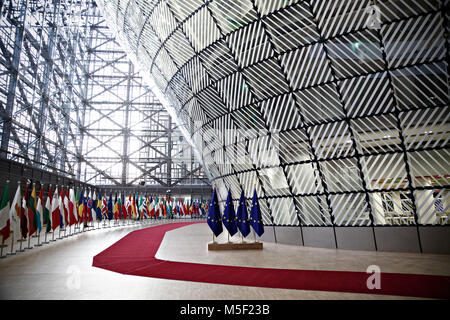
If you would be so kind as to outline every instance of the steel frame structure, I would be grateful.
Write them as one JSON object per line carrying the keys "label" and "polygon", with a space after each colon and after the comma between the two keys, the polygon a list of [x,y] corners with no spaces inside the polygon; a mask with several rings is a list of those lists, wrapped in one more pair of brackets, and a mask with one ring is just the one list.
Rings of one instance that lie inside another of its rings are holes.
{"label": "steel frame structure", "polygon": [[179,186],[198,185],[208,186],[209,182],[199,162],[195,160],[192,148],[181,133],[169,114],[142,79],[106,25],[94,1],[88,0],[12,0],[2,2],[0,9],[0,124],[2,128],[0,157],[58,173],[95,185],[130,186],[143,185],[175,189]]}

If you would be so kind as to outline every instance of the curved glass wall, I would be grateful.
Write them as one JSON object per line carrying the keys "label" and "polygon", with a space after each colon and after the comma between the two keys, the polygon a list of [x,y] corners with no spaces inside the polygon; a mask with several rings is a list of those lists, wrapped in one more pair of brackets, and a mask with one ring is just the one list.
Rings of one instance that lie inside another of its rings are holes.
{"label": "curved glass wall", "polygon": [[448,224],[449,199],[449,72],[448,1],[426,0],[331,1],[221,0],[155,0],[97,1],[129,56],[153,85],[156,92],[165,98],[201,153],[201,158],[224,202],[229,187],[235,199],[239,198],[241,187],[249,199],[257,189],[265,224],[284,225],[351,226]]}

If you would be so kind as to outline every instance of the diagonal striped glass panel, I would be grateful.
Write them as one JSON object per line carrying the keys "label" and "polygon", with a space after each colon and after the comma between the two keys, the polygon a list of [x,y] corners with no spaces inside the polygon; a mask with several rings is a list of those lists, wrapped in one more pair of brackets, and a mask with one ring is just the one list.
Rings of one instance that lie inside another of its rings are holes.
{"label": "diagonal striped glass panel", "polygon": [[312,9],[317,18],[319,27],[321,30],[324,38],[328,38],[332,37],[355,30],[361,29],[365,26],[368,16],[368,15],[365,11],[370,2],[366,0],[329,1],[325,0],[311,0]]}
{"label": "diagonal striped glass panel", "polygon": [[445,43],[442,39],[444,30],[440,16],[435,14],[429,14],[418,18],[404,20],[384,26],[381,30],[385,46],[387,59],[390,67],[395,68],[402,66],[432,61],[442,59],[446,53]]}
{"label": "diagonal striped glass panel", "polygon": [[330,195],[330,200],[331,206],[333,210],[334,220],[335,224],[339,226],[367,226],[371,225],[369,213],[368,206],[365,200],[365,194],[361,193],[356,194],[340,195]]}
{"label": "diagonal striped glass panel", "polygon": [[380,9],[381,17],[381,21],[384,23],[407,18],[413,16],[419,15],[428,12],[438,10],[442,7],[442,1],[438,0],[378,0],[377,3]]}
{"label": "diagonal striped glass panel", "polygon": [[286,94],[281,96],[276,97],[261,103],[261,107],[265,118],[271,131],[279,131],[296,128],[301,125],[301,121],[299,113],[293,98],[291,94]]}
{"label": "diagonal striped glass panel", "polygon": [[417,151],[408,153],[408,159],[410,167],[413,184],[416,187],[426,187],[437,186],[442,187],[450,185],[450,164],[448,160],[450,157],[450,149],[443,149],[441,150]]}
{"label": "diagonal striped glass panel", "polygon": [[405,138],[405,145],[408,150],[411,150],[423,148],[432,148],[448,146],[449,138],[449,119],[450,121],[449,107],[443,107],[441,108],[434,108],[400,113],[400,119]]}
{"label": "diagonal striped glass panel", "polygon": [[310,127],[307,129],[311,135],[312,144],[315,149],[316,153],[318,159],[329,159],[339,157],[353,156],[354,152],[348,126],[345,121],[340,121],[338,122]]}
{"label": "diagonal striped glass panel", "polygon": [[415,221],[413,211],[413,206],[409,191],[398,191],[394,192],[372,192],[369,194],[374,222],[375,225],[414,225]]}
{"label": "diagonal striped glass panel", "polygon": [[206,7],[202,7],[199,11],[196,12],[193,16],[189,17],[187,21],[183,24],[183,29],[186,35],[189,39],[197,52],[199,52],[208,46],[213,43],[221,37],[220,31],[213,20],[208,9]]}
{"label": "diagonal striped glass panel", "polygon": [[305,88],[332,80],[331,71],[328,64],[323,46],[321,43],[291,51],[281,56],[281,63],[286,73],[291,86],[294,90],[297,89]]}
{"label": "diagonal striped glass panel", "polygon": [[357,166],[357,161],[353,158],[348,159],[335,160],[320,162],[321,169],[326,180],[328,191],[332,192],[353,191],[359,191],[363,190],[362,185],[360,174],[360,171]]}
{"label": "diagonal striped glass panel", "polygon": [[279,145],[279,151],[280,159],[285,163],[290,163],[304,161],[308,161],[312,160],[310,146],[305,132],[302,128],[290,131],[280,132],[278,141]]}
{"label": "diagonal striped glass panel", "polygon": [[217,87],[218,91],[221,95],[229,110],[233,110],[241,107],[249,105],[253,100],[253,96],[250,91],[241,73],[235,73],[217,82]]}
{"label": "diagonal striped glass panel", "polygon": [[224,40],[219,40],[210,46],[204,49],[199,55],[200,59],[207,70],[213,79],[217,80],[235,72],[237,65],[233,56],[230,50],[226,44]]}
{"label": "diagonal striped glass panel", "polygon": [[351,120],[351,124],[356,143],[359,153],[366,154],[376,154],[384,152],[398,152],[402,150],[400,143],[399,131],[397,128],[396,118],[392,115],[388,114],[388,115],[368,117],[367,118]]}
{"label": "diagonal striped glass panel", "polygon": [[336,120],[344,118],[345,116],[342,105],[340,102],[336,84],[329,84],[298,91],[294,93],[296,100],[300,107],[300,111],[304,118],[305,124],[316,124],[325,122],[331,120]]}
{"label": "diagonal striped glass panel", "polygon": [[377,72],[384,69],[384,64],[382,54],[377,36],[374,30],[368,30],[354,34],[350,34],[327,41],[325,45],[328,51],[328,56],[335,71],[337,78],[344,78],[372,72]]}
{"label": "diagonal striped glass panel", "polygon": [[276,59],[270,59],[257,64],[251,67],[244,70],[244,74],[248,80],[248,84],[257,99],[264,99],[272,97],[289,91],[289,88],[282,71],[278,64]]}
{"label": "diagonal striped glass panel", "polygon": [[274,54],[270,44],[269,39],[265,33],[263,26],[261,22],[255,22],[231,34],[227,37],[227,41],[238,63],[242,67],[252,65],[273,55]]}
{"label": "diagonal striped glass panel", "polygon": [[394,189],[403,188],[407,188],[408,184],[405,167],[403,159],[403,154],[399,153],[395,154],[380,155],[363,157],[362,156],[361,161],[363,172],[367,187],[370,190]]}
{"label": "diagonal striped glass panel", "polygon": [[[312,20],[312,14],[308,7],[307,3],[303,2],[296,6],[291,6],[283,10],[280,10],[278,14],[268,16],[263,20],[268,32],[269,33],[278,53],[284,52],[312,42],[316,42],[320,38],[315,25]],[[286,1],[272,1],[277,4],[286,3]]]}
{"label": "diagonal striped glass panel", "polygon": [[311,226],[315,226],[332,225],[328,207],[326,201],[325,196],[305,196],[303,197],[294,197],[294,201],[299,214],[302,225]]}
{"label": "diagonal striped glass panel", "polygon": [[276,198],[274,199],[268,199],[268,202],[272,212],[273,212],[274,223],[278,225],[300,225],[296,214],[295,213],[295,206],[292,198]]}
{"label": "diagonal striped glass panel", "polygon": [[[173,0],[167,0],[168,5],[171,9],[175,16],[178,21],[183,21],[193,12],[197,10],[202,6],[204,5],[204,1],[202,0],[191,0],[187,1]],[[141,0],[139,1],[148,2],[145,0]]]}
{"label": "diagonal striped glass panel", "polygon": [[339,87],[341,88],[342,98],[348,115],[353,117],[358,116],[377,114],[395,111],[395,106],[393,98],[392,89],[389,83],[387,72],[383,72],[360,77],[356,77],[339,82]]}
{"label": "diagonal striped glass panel", "polygon": [[254,0],[255,4],[258,9],[259,13],[264,16],[275,11],[281,10],[280,9],[291,5],[295,3],[300,2],[299,0],[285,0],[281,1],[277,0]]}
{"label": "diagonal striped glass panel", "polygon": [[426,107],[435,106],[441,104],[448,104],[450,100],[448,89],[448,85],[449,77],[447,72],[448,68],[448,64],[444,62],[425,64],[402,69],[398,69],[391,72],[393,84],[398,105],[402,110],[407,109],[414,109],[418,107]]}
{"label": "diagonal striped glass panel", "polygon": [[323,192],[322,184],[319,176],[319,172],[316,163],[307,163],[303,164],[292,165],[286,166],[287,180],[291,187],[294,194],[314,194],[318,193]]}
{"label": "diagonal striped glass panel", "polygon": [[257,17],[257,13],[254,11],[252,3],[250,0],[229,0],[225,1],[212,1],[207,4],[217,22],[217,23],[223,34],[227,34],[236,30],[255,20]]}
{"label": "diagonal striped glass panel", "polygon": [[450,210],[450,191],[447,189],[431,189],[427,190],[415,190],[414,193],[415,198],[419,224],[424,225],[446,225],[450,224],[449,218]]}

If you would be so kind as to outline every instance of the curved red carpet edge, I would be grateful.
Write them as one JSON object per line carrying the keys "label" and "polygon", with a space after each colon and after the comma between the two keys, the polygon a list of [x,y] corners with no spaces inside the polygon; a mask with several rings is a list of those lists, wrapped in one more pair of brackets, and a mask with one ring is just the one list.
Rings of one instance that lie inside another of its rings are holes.
{"label": "curved red carpet edge", "polygon": [[124,274],[176,280],[246,286],[289,289],[342,292],[376,294],[446,299],[450,299],[450,277],[442,276],[415,274],[381,273],[381,289],[368,289],[366,283],[371,274],[363,272],[306,270],[263,268],[217,265],[169,261],[157,259],[155,255],[166,232],[178,228],[195,223],[205,223],[203,222],[182,222],[155,226],[131,232],[120,240],[97,255],[93,259],[93,266]]}

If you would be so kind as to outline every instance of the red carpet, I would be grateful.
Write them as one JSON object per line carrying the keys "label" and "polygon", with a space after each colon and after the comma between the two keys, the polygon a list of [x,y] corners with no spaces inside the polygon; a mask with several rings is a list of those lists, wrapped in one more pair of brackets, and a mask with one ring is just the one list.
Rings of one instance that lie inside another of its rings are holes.
{"label": "red carpet", "polygon": [[155,255],[166,232],[190,224],[204,222],[184,222],[182,223],[173,223],[151,227],[145,229],[134,231],[94,257],[93,266],[125,274],[168,279],[234,285],[289,289],[363,293],[446,299],[450,299],[450,277],[415,274],[381,273],[381,289],[367,289],[366,282],[370,274],[363,272],[299,270],[229,266],[169,261],[157,259]]}

